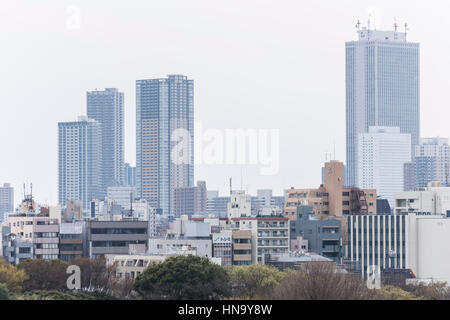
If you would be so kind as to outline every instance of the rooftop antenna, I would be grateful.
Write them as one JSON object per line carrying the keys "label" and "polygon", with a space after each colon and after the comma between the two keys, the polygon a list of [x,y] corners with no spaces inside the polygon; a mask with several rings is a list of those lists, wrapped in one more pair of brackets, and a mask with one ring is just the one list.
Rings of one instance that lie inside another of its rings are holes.
{"label": "rooftop antenna", "polygon": [[367,26],[368,32],[368,40],[370,40],[370,27],[371,19],[370,21],[371,15],[369,15],[368,22],[368,28]]}
{"label": "rooftop antenna", "polygon": [[130,215],[133,216],[133,194],[134,193],[130,192]]}
{"label": "rooftop antenna", "polygon": [[405,42],[406,42],[408,30],[409,30],[408,25],[406,22],[404,26],[405,30]]}
{"label": "rooftop antenna", "polygon": [[358,30],[359,32],[361,24],[361,23],[359,19],[358,20],[356,26],[356,27]]}
{"label": "rooftop antenna", "polygon": [[230,176],[229,182],[230,192],[230,197],[232,194],[232,179]]}
{"label": "rooftop antenna", "polygon": [[395,16],[394,18],[394,31],[397,32],[398,28],[397,20]]}

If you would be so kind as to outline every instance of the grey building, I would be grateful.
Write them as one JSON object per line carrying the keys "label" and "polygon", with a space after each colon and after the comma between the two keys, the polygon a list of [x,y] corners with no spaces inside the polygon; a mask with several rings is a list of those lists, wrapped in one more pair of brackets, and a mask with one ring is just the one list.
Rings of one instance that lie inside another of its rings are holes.
{"label": "grey building", "polygon": [[129,163],[125,163],[124,172],[124,185],[127,186],[135,187],[136,185],[136,167],[132,167]]}
{"label": "grey building", "polygon": [[34,246],[32,242],[24,239],[14,234],[11,234],[11,230],[9,226],[2,226],[1,229],[1,255],[7,263],[14,265],[18,265],[22,261],[34,258]]}
{"label": "grey building", "polygon": [[206,209],[207,203],[207,196],[206,183],[203,181],[198,181],[196,187],[191,187],[175,188],[174,193],[174,208],[173,212],[175,217],[179,217],[184,214],[190,216],[198,214],[205,215],[207,211]]}
{"label": "grey building", "polygon": [[102,144],[101,124],[95,120],[84,117],[79,117],[79,121],[73,122],[64,122],[58,123],[58,197],[60,205],[65,206],[67,200],[82,200],[83,209],[87,210],[91,199],[99,199],[104,197],[104,191],[102,187],[102,153],[101,142]]}
{"label": "grey building", "polygon": [[412,161],[411,163],[405,164],[404,172],[405,182],[404,191],[414,190],[416,188],[425,188],[429,182],[438,181],[444,186],[450,185],[450,153],[449,138],[444,138],[435,137],[433,138],[421,138],[419,144],[415,146]]}
{"label": "grey building", "polygon": [[272,190],[268,189],[261,189],[257,191],[257,195],[251,197],[251,207],[252,215],[256,216],[256,215],[260,214],[263,208],[278,208],[282,212],[284,208],[284,200],[285,202],[284,196],[273,196]]}
{"label": "grey building", "polygon": [[91,119],[98,121],[101,125],[102,129],[101,147],[102,151],[102,192],[106,194],[106,187],[123,185],[124,177],[124,94],[115,88],[107,88],[104,90],[99,90],[87,92],[87,116]]}
{"label": "grey building", "polygon": [[343,255],[342,244],[342,222],[333,218],[323,220],[319,220],[315,217],[311,206],[298,206],[297,211],[297,220],[290,220],[290,240],[296,240],[300,235],[303,239],[308,241],[309,252],[313,252],[328,258],[333,259],[336,263],[340,263]]}
{"label": "grey building", "polygon": [[220,218],[226,218],[227,216],[227,208],[228,204],[230,201],[230,196],[226,197],[220,196],[218,191],[207,191],[207,214],[213,214]]}
{"label": "grey building", "polygon": [[414,145],[418,144],[420,135],[419,116],[420,112],[419,99],[419,43],[407,42],[407,34],[403,32],[370,30],[366,28],[358,29],[358,40],[346,42],[346,153],[347,157],[345,186],[358,187],[358,134],[367,132],[370,126],[400,127],[401,133],[411,133],[411,139],[412,151]]}
{"label": "grey building", "polygon": [[5,212],[6,213],[13,213],[14,209],[14,190],[12,186],[8,183],[4,183],[3,186],[0,186],[0,224],[4,219]]}
{"label": "grey building", "polygon": [[194,146],[193,142],[194,132],[193,120],[194,114],[193,80],[189,80],[186,76],[178,75],[169,75],[168,78],[141,80],[136,80],[136,181],[138,196],[149,201],[151,206],[161,210],[164,215],[173,214],[174,189],[182,187],[190,187],[194,185]]}
{"label": "grey building", "polygon": [[149,225],[149,221],[139,221],[136,219],[124,219],[120,221],[86,221],[86,238],[88,257],[95,258],[100,255],[109,254],[129,254],[129,244],[141,244],[148,248],[149,232],[148,234]]}

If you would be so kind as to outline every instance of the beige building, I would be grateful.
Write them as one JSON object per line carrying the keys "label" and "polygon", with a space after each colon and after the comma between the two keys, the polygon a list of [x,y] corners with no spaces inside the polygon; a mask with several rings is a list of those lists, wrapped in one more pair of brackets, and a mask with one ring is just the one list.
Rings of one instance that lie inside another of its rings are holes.
{"label": "beige building", "polygon": [[233,249],[232,258],[232,265],[248,265],[252,264],[252,234],[251,230],[232,230],[232,251]]}
{"label": "beige building", "polygon": [[308,205],[313,207],[313,212],[321,218],[332,217],[342,217],[346,215],[363,214],[376,214],[376,189],[370,189],[348,188],[343,186],[343,175],[344,171],[342,162],[333,160],[325,163],[324,174],[324,184],[318,188],[312,189],[298,189],[292,188],[286,191],[284,215],[291,220],[295,220],[297,215],[297,207],[300,205]]}

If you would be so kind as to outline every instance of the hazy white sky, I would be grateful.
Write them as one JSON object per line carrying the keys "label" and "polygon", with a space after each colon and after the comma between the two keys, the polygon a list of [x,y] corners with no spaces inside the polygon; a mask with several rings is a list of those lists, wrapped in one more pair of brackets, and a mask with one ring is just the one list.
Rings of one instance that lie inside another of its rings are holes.
{"label": "hazy white sky", "polygon": [[[409,22],[409,40],[421,42],[421,136],[450,136],[448,95],[450,67],[449,41],[450,21],[447,17],[450,6],[448,1],[410,1],[321,0],[310,1],[288,0],[233,0],[223,1],[201,0],[171,0],[119,1],[105,0],[67,1],[61,0],[47,1],[3,0],[0,5],[0,183],[11,182],[16,189],[16,203],[22,198],[22,182],[33,182],[35,194],[40,202],[57,203],[57,122],[74,120],[86,112],[85,97],[87,90],[115,86],[125,93],[126,135],[126,161],[135,164],[135,80],[160,77],[170,74],[184,74],[195,80],[195,118],[202,121],[204,127],[223,130],[230,128],[279,128],[281,137],[279,174],[272,176],[260,176],[258,167],[244,167],[243,172],[243,186],[253,193],[257,188],[272,188],[277,195],[290,186],[311,187],[320,185],[320,169],[326,153],[336,151],[336,159],[345,160],[345,42],[356,38],[355,25],[358,18],[365,24],[370,12],[374,12],[377,29],[393,29],[394,16],[400,24]],[[241,186],[241,166],[196,166],[195,179],[206,179],[208,189],[219,189],[223,195],[228,192],[228,179],[232,176],[237,187]],[[81,20],[80,29],[67,28],[69,6],[79,7]]]}

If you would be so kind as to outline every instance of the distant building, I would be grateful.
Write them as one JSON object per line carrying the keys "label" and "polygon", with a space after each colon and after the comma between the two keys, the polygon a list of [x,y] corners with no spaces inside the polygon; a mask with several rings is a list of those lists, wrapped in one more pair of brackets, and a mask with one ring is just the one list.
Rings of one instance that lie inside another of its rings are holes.
{"label": "distant building", "polygon": [[87,116],[101,124],[101,143],[100,145],[102,158],[101,162],[102,170],[102,194],[105,194],[107,187],[123,185],[124,176],[124,94],[115,88],[107,88],[104,90],[87,91]]}
{"label": "distant building", "polygon": [[32,242],[26,240],[21,237],[11,233],[11,230],[9,226],[0,226],[0,234],[1,248],[0,257],[3,257],[6,262],[13,265],[17,266],[21,262],[25,260],[34,258],[34,246]]}
{"label": "distant building", "polygon": [[218,233],[212,234],[213,256],[214,257],[222,258],[221,259],[222,266],[232,265],[233,261],[233,251],[232,234],[232,230],[223,230]]}
{"label": "distant building", "polygon": [[[340,264],[342,261],[343,253],[342,242],[343,244],[342,233],[342,224],[340,220],[331,218],[320,220],[315,217],[311,206],[298,206],[297,211],[298,219],[290,221],[290,237],[291,241],[295,240],[299,237],[307,241],[309,253],[310,251],[331,259]],[[292,247],[290,251],[294,251]]]}
{"label": "distant building", "polygon": [[198,181],[197,186],[193,187],[183,187],[174,189],[174,208],[173,212],[175,217],[180,217],[178,216],[185,215],[192,216],[198,214],[202,215],[206,215],[207,211],[207,196],[206,183],[203,181]]}
{"label": "distant building", "polygon": [[65,223],[61,223],[60,228],[59,236],[60,246],[59,259],[67,262],[75,258],[83,257],[87,255],[87,249],[85,245],[85,221],[77,221],[79,222]]}
{"label": "distant building", "polygon": [[148,221],[129,221],[125,220],[117,221],[99,221],[91,220],[86,222],[86,232],[88,256],[92,258],[96,258],[100,255],[109,254],[127,254],[129,251],[129,246],[135,244],[142,244],[147,246],[149,237],[148,233],[149,225]]}
{"label": "distant building", "polygon": [[242,265],[249,265],[253,264],[254,258],[254,253],[253,249],[255,246],[253,242],[254,237],[252,235],[252,230],[242,230],[236,229],[232,231],[232,264],[237,266]]}
{"label": "distant building", "polygon": [[136,185],[136,167],[132,167],[129,163],[125,163],[124,170],[124,185],[127,186],[135,187]]}
{"label": "distant building", "polygon": [[238,190],[232,192],[230,201],[227,206],[227,215],[228,219],[246,217],[251,217],[251,196],[247,194],[243,191]]}
{"label": "distant building", "polygon": [[63,216],[63,221],[68,222],[74,221],[78,221],[82,220],[83,214],[83,206],[82,201],[78,200],[67,200],[66,205]]}
{"label": "distant building", "polygon": [[312,206],[314,214],[319,217],[341,217],[353,214],[365,214],[376,213],[376,205],[377,191],[374,189],[368,189],[350,188],[343,185],[343,163],[334,160],[329,162],[325,163],[324,181],[325,183],[318,188],[312,189],[297,189],[293,188],[286,190],[286,194],[284,211],[284,215],[292,220],[297,219],[297,206],[306,205]]}
{"label": "distant building", "polygon": [[216,215],[218,217],[222,218],[226,218],[227,216],[227,210],[228,204],[230,201],[230,197],[219,196],[219,192],[217,191],[209,191],[208,189],[207,194],[207,213]]}
{"label": "distant building", "polygon": [[442,187],[438,181],[434,184],[430,182],[428,187],[421,190],[395,193],[394,198],[395,196],[394,214],[420,213],[424,213],[432,215],[447,215],[450,211],[450,187]]}
{"label": "distant building", "polygon": [[445,186],[450,185],[450,153],[449,138],[442,138],[436,137],[434,138],[421,138],[419,144],[415,146],[412,162],[406,165],[405,170],[405,186],[404,191],[409,191],[418,188],[425,188],[430,181],[438,181]]}
{"label": "distant building", "polygon": [[[193,140],[194,120],[194,82],[183,75],[170,75],[166,78],[140,80],[136,80],[136,183],[138,196],[149,201],[151,207],[162,210],[163,215],[173,215],[174,188],[191,187],[194,183],[194,145]],[[177,154],[177,159],[172,157]]]}
{"label": "distant building", "polygon": [[102,128],[100,123],[92,119],[85,117],[79,117],[79,120],[75,122],[64,122],[58,123],[58,193],[59,203],[64,207],[67,200],[81,200],[83,205],[84,210],[88,210],[90,201],[94,199],[103,199],[106,192],[102,187]]}
{"label": "distant building", "polygon": [[394,203],[394,193],[403,191],[404,187],[404,164],[411,161],[411,135],[407,133],[400,133],[400,127],[370,127],[368,133],[359,133],[358,148],[358,186],[362,188],[371,189],[376,189],[378,196],[388,200],[392,207]]}
{"label": "distant building", "polygon": [[117,186],[113,187],[107,187],[107,199],[109,204],[115,204],[129,210],[132,202],[134,202],[137,197],[137,192],[136,187],[128,186]]}
{"label": "distant building", "polygon": [[257,215],[262,214],[267,211],[274,211],[282,213],[284,206],[284,196],[272,196],[272,190],[268,189],[262,190],[257,190],[257,195],[251,197],[251,207],[252,215],[256,216]]}
{"label": "distant building", "polygon": [[348,216],[348,239],[347,258],[358,265],[362,277],[367,277],[367,267],[372,265],[379,266],[381,270],[391,269],[408,271],[418,280],[441,282],[450,282],[450,248],[447,244],[450,240],[450,219],[445,215],[436,215],[425,213],[412,213],[404,214],[367,216]]}
{"label": "distant building", "polygon": [[0,224],[4,219],[5,212],[6,213],[13,213],[14,209],[14,190],[12,186],[8,183],[4,183],[3,186],[0,186]]}
{"label": "distant building", "polygon": [[407,41],[407,32],[372,30],[368,27],[357,30],[358,37],[356,41],[346,42],[346,143],[347,152],[346,163],[347,174],[345,186],[365,188],[358,184],[360,180],[358,145],[359,134],[368,132],[370,126],[384,126],[399,127],[401,133],[411,134],[411,146],[418,144],[420,135],[420,44]]}
{"label": "distant building", "polygon": [[[249,230],[251,233],[251,250],[252,264],[265,264],[264,258],[266,254],[270,254],[272,256],[283,255],[289,253],[290,238],[289,234],[290,230],[288,218],[282,216],[266,217],[242,217],[231,218],[231,228],[233,231],[233,240],[235,236],[234,232]],[[236,254],[236,249],[233,243],[233,254]]]}

